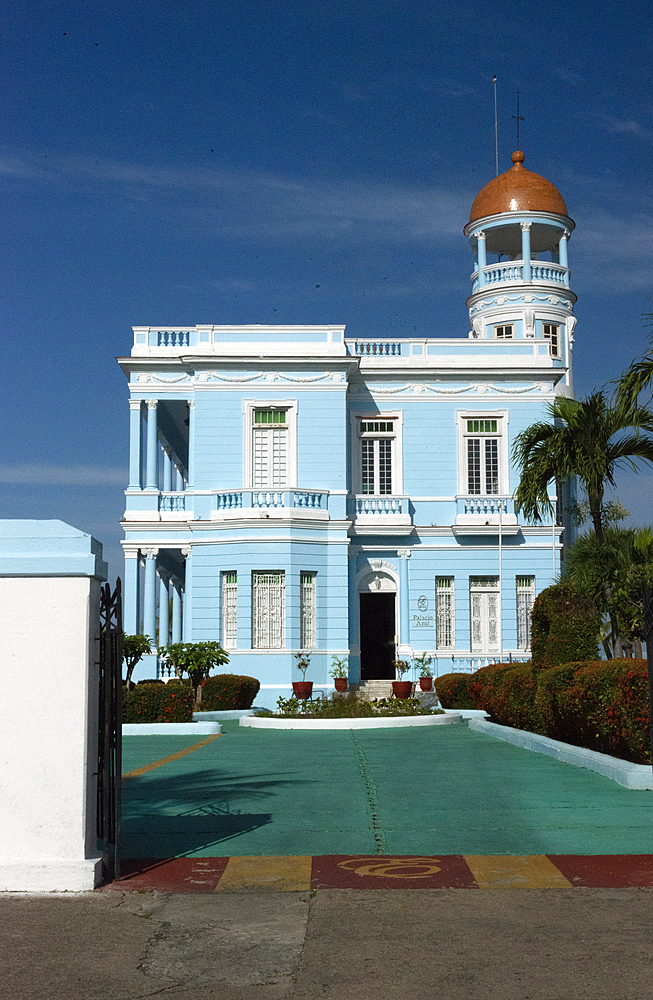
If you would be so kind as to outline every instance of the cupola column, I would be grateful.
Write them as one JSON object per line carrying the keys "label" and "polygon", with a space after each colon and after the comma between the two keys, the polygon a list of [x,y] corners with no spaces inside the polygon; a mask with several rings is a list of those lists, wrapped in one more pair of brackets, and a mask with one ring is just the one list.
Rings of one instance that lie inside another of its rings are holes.
{"label": "cupola column", "polygon": [[147,425],[147,454],[146,489],[158,489],[157,474],[157,407],[158,401],[151,399],[147,401],[148,414]]}
{"label": "cupola column", "polygon": [[486,266],[487,262],[486,247],[486,236],[485,232],[481,231],[476,234],[478,245],[478,284],[481,288],[485,283],[485,276],[483,270]]}
{"label": "cupola column", "polygon": [[[561,266],[568,269],[568,240],[571,233],[566,229],[560,239],[559,246],[559,262]],[[564,280],[567,287],[569,287],[569,275],[567,270]]]}
{"label": "cupola column", "polygon": [[530,282],[532,278],[531,261],[531,244],[530,233],[532,222],[521,222],[522,248],[522,258],[523,264],[522,277],[525,282]]}

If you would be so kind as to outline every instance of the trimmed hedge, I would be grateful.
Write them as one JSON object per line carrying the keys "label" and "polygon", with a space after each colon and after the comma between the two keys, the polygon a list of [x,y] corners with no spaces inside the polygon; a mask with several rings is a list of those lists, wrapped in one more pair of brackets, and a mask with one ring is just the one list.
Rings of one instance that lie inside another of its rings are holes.
{"label": "trimmed hedge", "polygon": [[467,679],[469,693],[495,722],[594,750],[637,763],[651,763],[650,749],[647,664],[645,660],[622,659],[618,660],[584,660],[535,671],[531,663],[492,664],[477,671]]}
{"label": "trimmed hedge", "polygon": [[123,723],[191,722],[194,704],[194,691],[189,685],[169,685],[156,683],[138,684],[131,692],[123,688]]}
{"label": "trimmed hedge", "polygon": [[260,688],[260,683],[257,679],[244,675],[222,674],[209,677],[203,682],[200,711],[240,710],[250,708]]}
{"label": "trimmed hedge", "polygon": [[439,701],[443,708],[452,709],[475,709],[479,707],[476,702],[471,696],[468,689],[468,682],[470,675],[463,673],[453,672],[434,678],[434,687]]}
{"label": "trimmed hedge", "polygon": [[638,763],[651,763],[650,750],[647,665],[645,660],[615,659],[584,661],[552,668],[543,672],[539,679],[536,701],[546,725],[546,736],[605,753]]}
{"label": "trimmed hedge", "polygon": [[532,663],[512,662],[508,663],[492,664],[480,669],[469,677],[468,688],[470,695],[490,716],[492,720],[501,724],[538,733],[544,732],[541,714],[535,702],[537,686],[537,673],[533,668]]}

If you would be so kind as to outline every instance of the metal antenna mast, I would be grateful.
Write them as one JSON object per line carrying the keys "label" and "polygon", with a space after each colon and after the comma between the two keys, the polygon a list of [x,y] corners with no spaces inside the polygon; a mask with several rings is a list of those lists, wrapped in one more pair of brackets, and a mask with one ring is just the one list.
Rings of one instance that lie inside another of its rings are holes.
{"label": "metal antenna mast", "polygon": [[495,163],[496,177],[499,173],[498,158],[498,137],[497,114],[497,78],[495,74],[493,78],[494,90],[494,115],[495,137]]}
{"label": "metal antenna mast", "polygon": [[520,121],[524,121],[524,119],[519,113],[519,91],[517,91],[517,114],[515,117],[513,114],[512,118],[516,120],[517,124],[517,149],[521,148],[520,147],[519,138],[519,132],[520,130],[519,125]]}

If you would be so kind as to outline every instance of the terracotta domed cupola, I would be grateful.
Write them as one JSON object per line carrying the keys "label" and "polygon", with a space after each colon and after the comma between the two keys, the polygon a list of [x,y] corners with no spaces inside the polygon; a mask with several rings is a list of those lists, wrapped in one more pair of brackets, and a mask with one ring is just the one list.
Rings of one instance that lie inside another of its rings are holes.
{"label": "terracotta domed cupola", "polygon": [[512,154],[512,166],[510,170],[492,179],[479,193],[475,199],[470,214],[470,222],[486,217],[498,214],[519,211],[537,211],[567,216],[567,209],[564,201],[556,187],[542,176],[523,167],[525,156],[523,152],[518,150]]}
{"label": "terracotta domed cupola", "polygon": [[571,353],[575,323],[573,312],[576,297],[570,288],[568,245],[574,226],[560,192],[550,181],[524,167],[524,153],[518,150],[512,154],[512,167],[487,183],[475,198],[464,232],[474,253],[475,264],[472,276],[472,293],[467,300],[470,318],[470,338],[494,341],[507,357],[529,354],[558,371],[555,391],[572,394]]}

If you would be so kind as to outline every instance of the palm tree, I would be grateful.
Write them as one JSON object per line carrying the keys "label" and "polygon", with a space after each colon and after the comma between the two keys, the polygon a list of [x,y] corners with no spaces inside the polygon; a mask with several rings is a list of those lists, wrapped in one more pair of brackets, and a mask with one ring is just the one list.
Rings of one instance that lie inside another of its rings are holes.
{"label": "palm tree", "polygon": [[548,495],[548,485],[551,481],[576,477],[581,481],[587,495],[589,511],[598,544],[604,541],[604,496],[607,486],[615,486],[614,473],[617,468],[626,466],[636,470],[640,461],[653,462],[653,440],[641,431],[653,433],[653,414],[647,409],[618,399],[612,404],[600,390],[581,401],[560,397],[547,405],[552,422],[541,421],[533,424],[516,437],[513,447],[513,459],[520,472],[520,482],[515,495],[515,508],[523,512],[529,520],[540,522],[543,512],[553,515],[553,508]]}
{"label": "palm tree", "polygon": [[[580,479],[587,495],[589,512],[598,546],[604,546],[606,513],[604,498],[606,487],[615,485],[614,474],[617,467],[638,468],[638,460],[653,463],[653,440],[641,431],[653,432],[653,414],[645,408],[619,400],[612,404],[600,390],[580,402],[561,396],[547,406],[553,423],[537,422],[516,436],[513,448],[513,459],[520,471],[521,479],[515,495],[515,508],[522,511],[529,520],[541,522],[543,510],[553,516],[553,508],[548,495],[548,485],[551,481],[573,477]],[[610,579],[607,575],[603,580],[604,606],[610,615],[614,653],[621,656],[621,644]]]}
{"label": "palm tree", "polygon": [[[621,528],[611,525],[605,527],[604,543],[600,546],[593,531],[580,537],[570,550],[565,560],[563,578],[579,590],[588,594],[600,611],[614,614],[620,635],[611,635],[614,654],[619,655],[619,640],[635,651],[635,655],[641,657],[641,641],[644,637],[643,588],[653,573],[653,528]],[[606,580],[612,600],[612,607],[606,605]]]}
{"label": "palm tree", "polygon": [[[631,406],[637,403],[640,393],[653,387],[653,344],[639,360],[633,361],[630,366],[617,382],[617,400],[625,404]],[[653,322],[653,315],[648,315],[647,319]]]}

